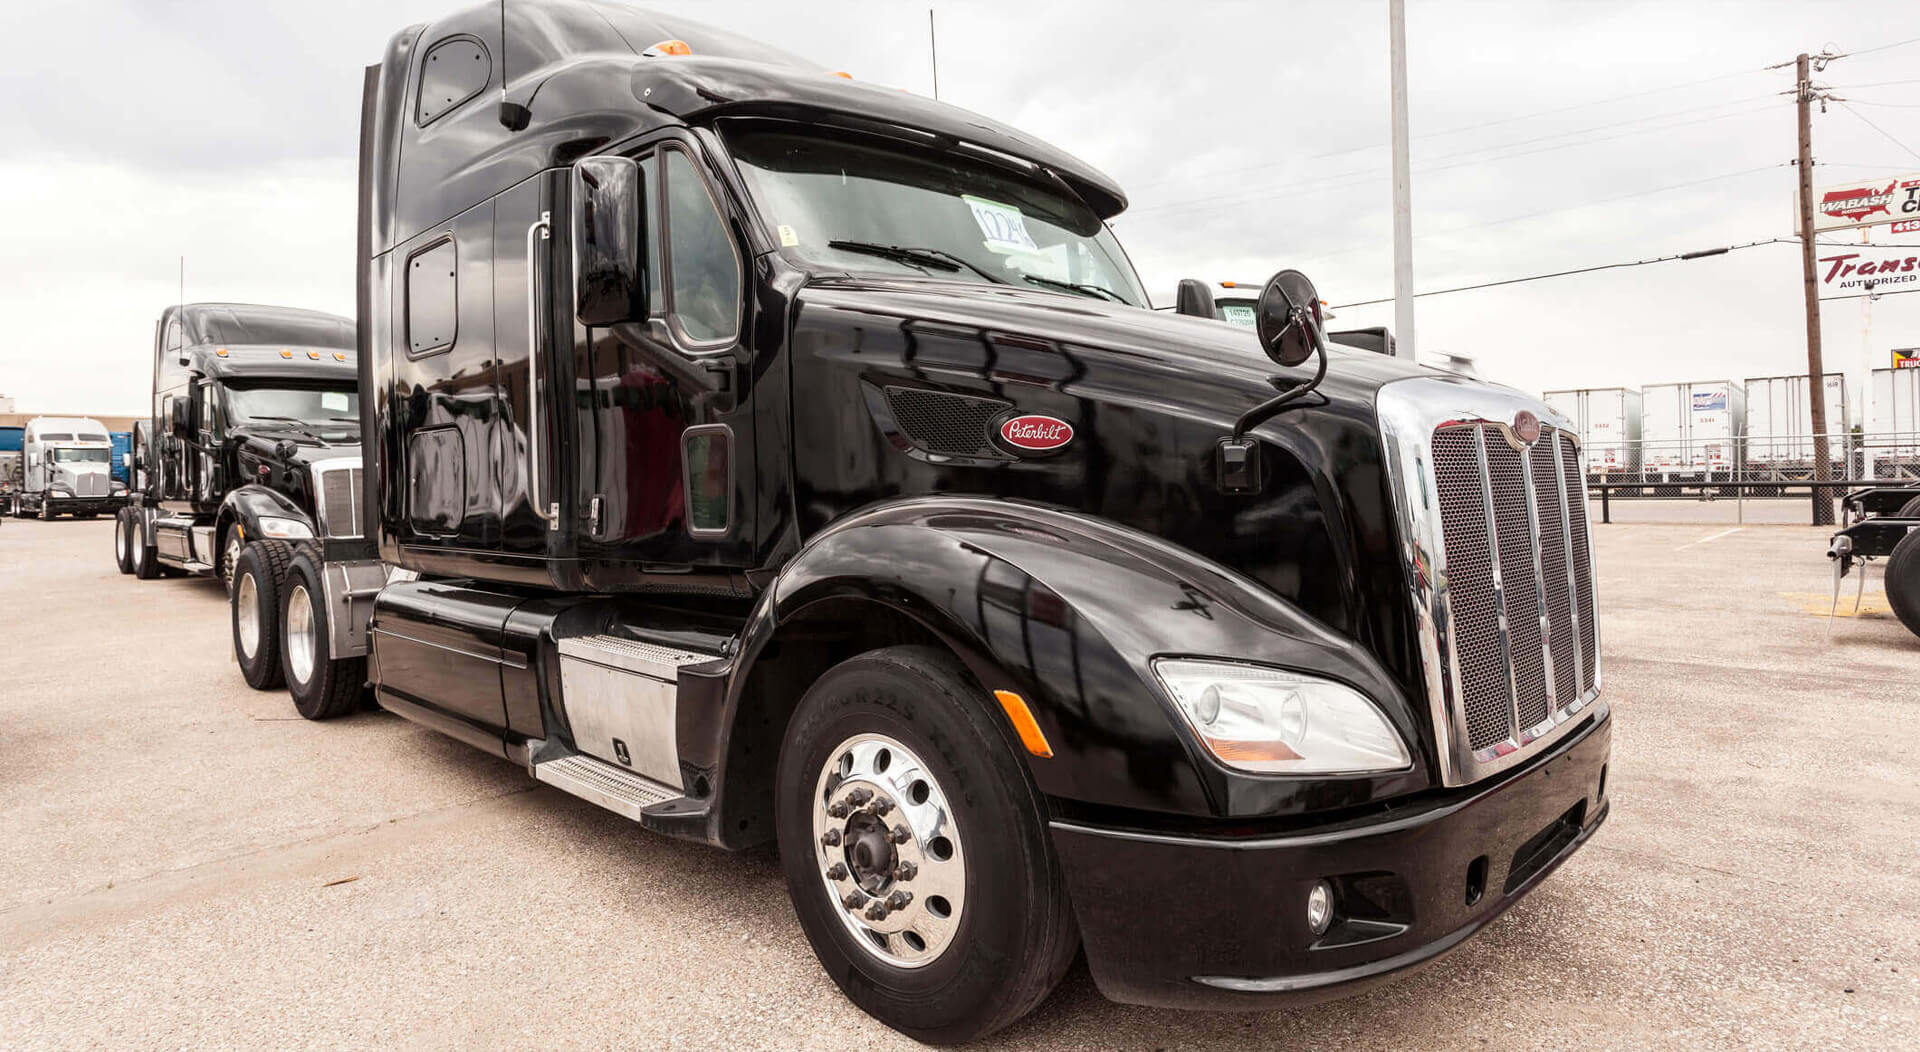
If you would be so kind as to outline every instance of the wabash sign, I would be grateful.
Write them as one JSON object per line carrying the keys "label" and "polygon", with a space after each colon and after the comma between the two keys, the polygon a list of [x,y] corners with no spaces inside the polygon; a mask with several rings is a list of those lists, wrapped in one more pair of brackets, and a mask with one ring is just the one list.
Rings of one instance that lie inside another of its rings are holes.
{"label": "wabash sign", "polygon": [[1887,179],[1877,179],[1816,190],[1814,222],[1817,230],[1831,230],[1900,222],[1920,218],[1920,173]]}
{"label": "wabash sign", "polygon": [[1050,416],[1029,414],[1010,417],[999,426],[998,435],[1004,444],[1018,451],[1037,453],[1055,452],[1066,446],[1074,438],[1074,429],[1066,422]]}

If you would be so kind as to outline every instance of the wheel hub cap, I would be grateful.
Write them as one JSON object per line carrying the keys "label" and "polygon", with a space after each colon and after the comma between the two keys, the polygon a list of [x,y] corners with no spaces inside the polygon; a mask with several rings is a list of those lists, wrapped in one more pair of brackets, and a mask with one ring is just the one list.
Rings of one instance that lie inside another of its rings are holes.
{"label": "wheel hub cap", "polygon": [[894,967],[917,968],[936,960],[954,940],[964,907],[966,886],[963,847],[943,790],[919,758],[900,742],[885,735],[866,733],[849,738],[833,751],[817,780],[813,813],[817,865],[836,912],[865,952]]}
{"label": "wheel hub cap", "polygon": [[310,682],[313,673],[316,653],[314,623],[309,594],[302,584],[295,584],[289,599],[287,613],[287,655],[291,672],[300,683]]}
{"label": "wheel hub cap", "polygon": [[249,573],[240,578],[236,599],[238,618],[240,646],[244,656],[251,658],[257,651],[260,635],[259,598],[253,575]]}

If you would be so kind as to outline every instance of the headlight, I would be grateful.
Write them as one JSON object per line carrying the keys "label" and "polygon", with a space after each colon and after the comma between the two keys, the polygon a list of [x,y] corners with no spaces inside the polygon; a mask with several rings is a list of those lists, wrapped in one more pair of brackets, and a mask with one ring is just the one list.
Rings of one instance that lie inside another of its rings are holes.
{"label": "headlight", "polygon": [[314,535],[308,525],[298,520],[275,517],[263,517],[258,520],[259,531],[264,537],[282,539],[311,539]]}
{"label": "headlight", "polygon": [[1228,766],[1250,772],[1274,774],[1371,773],[1409,769],[1412,759],[1401,738],[1369,699],[1345,685],[1305,674],[1264,667],[1188,659],[1167,659],[1154,662],[1154,671],[1208,751]]}

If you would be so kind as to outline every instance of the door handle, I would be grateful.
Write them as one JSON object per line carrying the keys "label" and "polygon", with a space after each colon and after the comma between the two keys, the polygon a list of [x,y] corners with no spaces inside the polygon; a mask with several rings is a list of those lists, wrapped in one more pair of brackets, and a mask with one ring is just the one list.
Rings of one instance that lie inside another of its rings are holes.
{"label": "door handle", "polygon": [[544,499],[541,474],[538,362],[538,341],[540,310],[537,295],[537,241],[547,240],[550,232],[550,212],[542,211],[538,220],[528,227],[526,241],[528,333],[528,415],[529,423],[528,446],[528,495],[535,514],[547,523],[549,531],[558,531],[558,502],[549,505]]}

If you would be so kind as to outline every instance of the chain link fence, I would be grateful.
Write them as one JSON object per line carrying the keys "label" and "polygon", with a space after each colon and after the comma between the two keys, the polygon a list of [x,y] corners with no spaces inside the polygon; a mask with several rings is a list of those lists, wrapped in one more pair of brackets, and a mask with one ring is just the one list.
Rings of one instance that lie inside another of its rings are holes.
{"label": "chain link fence", "polygon": [[[1834,524],[1837,503],[1849,487],[1878,484],[1920,484],[1920,432],[1872,434],[1856,433],[1821,435],[1747,436],[1720,439],[1646,440],[1617,443],[1589,443],[1584,449],[1591,494],[1603,504],[1603,521],[1611,521],[1610,504],[1615,501],[1772,502],[1777,513],[1779,501],[1798,501],[1806,511],[1801,520],[1816,525]],[[1717,509],[1701,518],[1726,519],[1725,510]],[[1745,522],[1744,506],[1733,517]]]}

